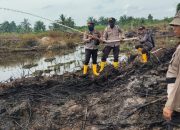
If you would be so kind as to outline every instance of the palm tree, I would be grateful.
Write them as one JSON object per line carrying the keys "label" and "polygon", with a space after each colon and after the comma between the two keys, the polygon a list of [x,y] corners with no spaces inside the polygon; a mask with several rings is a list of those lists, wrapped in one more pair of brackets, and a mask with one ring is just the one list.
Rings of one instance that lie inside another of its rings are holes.
{"label": "palm tree", "polygon": [[36,32],[44,32],[46,29],[46,27],[42,21],[38,21],[35,23],[34,30]]}
{"label": "palm tree", "polygon": [[26,33],[33,31],[32,30],[30,26],[31,26],[31,25],[28,20],[29,19],[24,19],[23,23],[22,21],[21,23],[21,27],[23,32]]}

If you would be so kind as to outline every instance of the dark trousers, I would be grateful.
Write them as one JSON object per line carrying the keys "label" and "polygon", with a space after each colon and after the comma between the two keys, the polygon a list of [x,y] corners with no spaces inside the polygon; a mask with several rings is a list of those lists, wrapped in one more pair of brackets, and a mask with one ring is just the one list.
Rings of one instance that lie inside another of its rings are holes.
{"label": "dark trousers", "polygon": [[167,128],[167,130],[173,130],[173,128],[180,128],[180,112],[173,112],[172,118],[171,121],[169,121],[167,125],[168,125]]}
{"label": "dark trousers", "polygon": [[118,62],[119,54],[120,51],[119,46],[112,47],[108,46],[106,46],[103,50],[103,55],[101,60],[103,61],[101,62],[106,62],[106,58],[107,59],[109,54],[111,51],[112,50],[113,50],[114,62]]}
{"label": "dark trousers", "polygon": [[97,57],[98,49],[85,49],[85,63],[83,64],[88,65],[91,57],[92,55],[92,60],[93,64],[97,64]]}

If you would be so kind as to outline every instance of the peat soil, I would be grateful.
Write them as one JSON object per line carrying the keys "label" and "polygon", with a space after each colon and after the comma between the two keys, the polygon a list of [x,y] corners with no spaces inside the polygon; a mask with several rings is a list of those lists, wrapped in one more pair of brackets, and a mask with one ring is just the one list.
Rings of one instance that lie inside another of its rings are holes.
{"label": "peat soil", "polygon": [[162,63],[157,63],[152,61],[147,64],[143,64],[136,62],[120,68],[118,70],[114,70],[112,66],[108,65],[99,77],[93,77],[90,75],[84,77],[79,73],[64,74],[63,76],[56,75],[52,77],[35,77],[20,79],[4,84],[0,84],[0,130],[164,130],[166,125],[164,120],[162,117],[162,109],[166,100],[166,88],[165,77],[170,59],[175,49],[167,49],[159,58]]}

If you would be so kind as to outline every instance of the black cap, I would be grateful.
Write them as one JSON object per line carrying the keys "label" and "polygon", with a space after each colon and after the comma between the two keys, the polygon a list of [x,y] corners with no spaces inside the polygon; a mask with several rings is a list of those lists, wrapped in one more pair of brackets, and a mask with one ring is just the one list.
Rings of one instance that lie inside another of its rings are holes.
{"label": "black cap", "polygon": [[116,20],[116,19],[112,17],[107,20],[110,22],[115,22]]}
{"label": "black cap", "polygon": [[90,20],[86,23],[89,24],[95,24],[95,22],[91,20]]}

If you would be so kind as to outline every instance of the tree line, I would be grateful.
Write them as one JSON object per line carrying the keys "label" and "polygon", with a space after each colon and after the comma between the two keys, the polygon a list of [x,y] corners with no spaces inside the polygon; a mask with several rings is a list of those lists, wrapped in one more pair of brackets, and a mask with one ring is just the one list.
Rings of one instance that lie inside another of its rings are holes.
{"label": "tree line", "polygon": [[[46,26],[45,26],[44,22],[40,21],[35,22],[34,27],[33,28],[28,19],[24,19],[23,22],[21,22],[18,26],[13,20],[12,22],[6,21],[1,24],[0,25],[0,32],[3,33],[22,33],[39,32],[43,32],[47,30]],[[135,18],[131,16],[127,16],[125,15],[120,17],[118,21],[117,19],[117,24],[119,24],[121,26],[140,26],[140,25],[156,23],[159,21],[162,21],[162,20],[158,20],[152,18],[154,17],[150,14],[147,19],[145,18]],[[69,26],[69,27],[76,28],[80,28],[78,27],[77,27],[74,21],[71,17],[67,17],[67,18],[62,14],[58,20],[56,20],[56,22],[51,24],[49,27],[49,30],[58,31],[56,30],[64,31],[68,30],[66,28],[59,25],[58,23]],[[92,22],[93,20],[96,25],[106,26],[108,23],[108,18],[104,17],[100,17],[98,20],[92,17],[89,17],[87,21],[91,20]],[[165,18],[164,17],[163,22],[164,21],[170,22],[172,18]]]}
{"label": "tree line", "polygon": [[14,21],[10,22],[6,21],[1,24],[0,25],[0,32],[3,33],[14,33],[12,32],[17,33],[23,33],[38,32],[44,32],[46,29],[46,27],[42,21],[37,21],[34,26],[34,28],[32,28],[30,23],[28,19],[24,19],[23,22],[21,22],[18,26]]}
{"label": "tree line", "polygon": [[[117,25],[118,24],[121,26],[129,25],[138,26],[145,24],[146,24],[150,23],[148,24],[156,23],[161,21],[165,21],[169,22],[173,19],[171,18],[167,18],[167,17],[162,20],[154,19],[153,18],[153,17],[150,13],[147,18],[142,18],[144,17],[140,18],[135,18],[131,16],[124,15],[120,17],[117,21]],[[87,19],[92,21],[97,25],[107,25],[108,23],[108,18],[102,17],[101,16],[98,20],[94,19],[96,18],[90,17]]]}
{"label": "tree line", "polygon": [[[39,32],[43,32],[47,30],[45,25],[44,22],[40,21],[35,22],[34,26],[33,28],[28,19],[24,19],[23,22],[21,22],[18,26],[13,20],[12,22],[6,21],[1,24],[0,25],[0,32],[3,33],[14,33],[12,32],[18,33],[22,33]],[[70,17],[65,17],[65,15],[61,14],[63,15],[60,15],[59,19],[54,23],[52,23],[49,27],[50,30],[62,30],[66,29],[64,28],[58,24],[61,24],[66,25],[70,27],[75,27],[75,23],[73,19]]]}
{"label": "tree line", "polygon": [[[35,22],[34,26],[33,28],[28,19],[24,19],[23,22],[21,22],[18,26],[13,20],[12,22],[6,21],[1,24],[0,25],[0,32],[3,33],[11,33],[13,32],[18,33],[22,33],[39,32],[43,32],[47,30],[46,26],[45,26],[44,22],[40,21]],[[161,20],[155,19],[153,17],[150,13],[147,17],[148,18],[135,18],[131,16],[124,15],[117,19],[117,24],[121,26],[131,26],[136,27],[142,25],[149,25],[154,23],[163,22],[169,22],[173,19],[171,18],[167,18],[167,17]],[[75,21],[70,17],[66,17],[65,15],[61,14],[59,18],[55,23],[51,23],[50,27],[49,25],[49,30],[57,31],[55,30],[67,31],[67,27],[66,29],[58,24],[62,24],[73,28],[82,28],[77,26],[76,27]],[[97,19],[93,17],[90,17],[86,20],[88,21],[90,20],[94,22],[96,25],[105,26],[108,24],[108,18],[102,16]],[[180,2],[177,6],[176,11],[177,13],[179,9],[180,11]]]}

